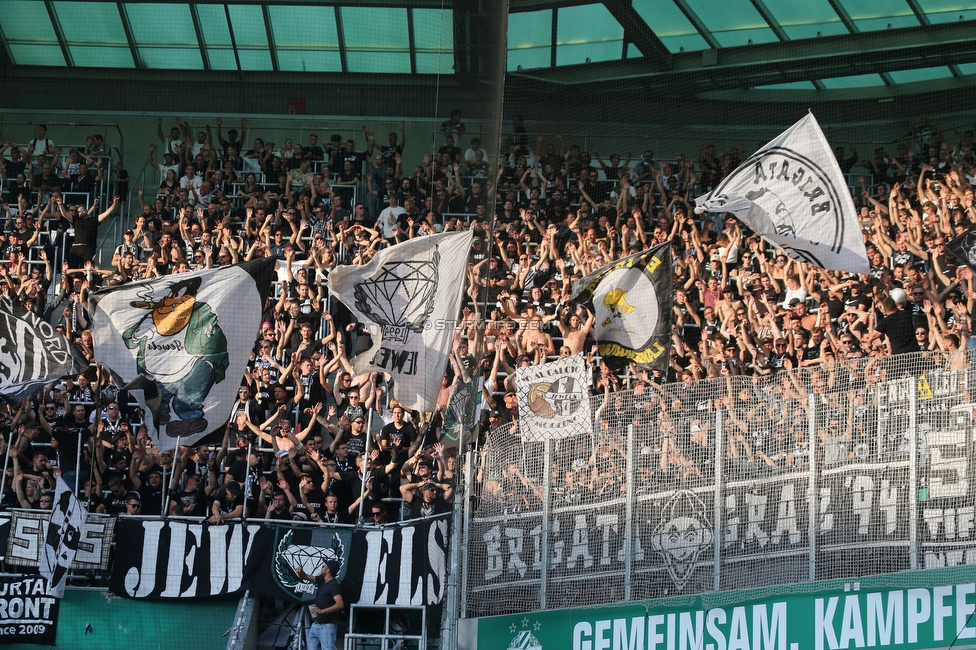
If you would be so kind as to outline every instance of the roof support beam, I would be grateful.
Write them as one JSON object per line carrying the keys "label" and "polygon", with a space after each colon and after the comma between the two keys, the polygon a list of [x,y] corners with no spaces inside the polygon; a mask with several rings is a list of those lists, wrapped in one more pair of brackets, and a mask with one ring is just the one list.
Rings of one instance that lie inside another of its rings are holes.
{"label": "roof support beam", "polygon": [[701,20],[696,12],[692,10],[685,0],[674,0],[674,2],[679,9],[700,34],[708,44],[710,48],[719,49],[721,46]]}
{"label": "roof support beam", "polygon": [[782,27],[774,17],[762,0],[751,0],[752,3],[761,16],[768,24],[781,42],[785,42],[791,40]]}
{"label": "roof support beam", "polygon": [[671,55],[668,49],[633,7],[629,0],[604,0],[603,4],[611,14],[624,29],[625,39],[624,48],[628,40],[634,44],[643,54],[643,62],[657,70],[667,70],[670,66]]}
{"label": "roof support beam", "polygon": [[195,3],[190,3],[189,8],[196,37],[198,43],[203,64],[203,68],[206,72],[211,70],[211,66],[209,58],[209,54],[206,45],[203,30],[198,11]]}
{"label": "roof support beam", "polygon": [[348,66],[345,42],[343,25],[341,13],[341,9],[339,5],[334,5],[334,12],[337,34],[337,41],[339,49],[341,67],[341,71],[344,73],[348,72]]}
{"label": "roof support beam", "polygon": [[415,22],[412,8],[407,8],[407,18],[408,40],[410,64],[411,73],[416,75],[417,71],[416,43],[415,32]]}
{"label": "roof support beam", "polygon": [[924,11],[918,3],[917,0],[905,0],[918,20],[921,25],[929,25],[931,23]]}
{"label": "roof support beam", "polygon": [[67,45],[60,22],[51,0],[45,0],[44,4],[50,19],[67,66],[74,67],[73,58]]}
{"label": "roof support beam", "polygon": [[237,46],[233,26],[233,22],[230,13],[229,5],[224,5],[225,15],[227,23],[229,36],[234,54],[236,64],[238,71],[243,71]]}
{"label": "roof support beam", "polygon": [[116,2],[117,7],[122,25],[136,69],[144,69],[145,67],[138,50],[127,13],[125,6],[122,2]]}
{"label": "roof support beam", "polygon": [[279,70],[279,64],[270,15],[269,9],[267,5],[263,5],[261,6],[265,26],[272,66],[273,71],[278,72]]}
{"label": "roof support beam", "polygon": [[829,0],[827,1],[850,33],[853,34],[859,33],[859,30],[842,4],[837,0]]}

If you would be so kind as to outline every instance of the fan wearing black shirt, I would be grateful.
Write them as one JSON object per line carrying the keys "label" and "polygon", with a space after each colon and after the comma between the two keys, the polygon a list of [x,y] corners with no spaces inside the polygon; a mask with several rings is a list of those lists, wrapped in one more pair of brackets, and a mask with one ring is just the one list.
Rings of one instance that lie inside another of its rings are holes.
{"label": "fan wearing black shirt", "polygon": [[179,485],[179,475],[175,473],[171,492],[169,506],[169,515],[174,516],[204,516],[207,512],[207,500],[216,485],[216,474],[212,473],[210,485],[203,489],[201,479],[195,474],[191,473],[186,477],[184,490],[178,491]]}
{"label": "fan wearing black shirt", "polygon": [[915,329],[911,313],[898,307],[892,297],[885,297],[881,302],[881,309],[883,316],[865,336],[862,340],[862,345],[866,348],[873,341],[883,336],[887,337],[892,355],[903,354],[918,351],[918,345],[915,339]]}

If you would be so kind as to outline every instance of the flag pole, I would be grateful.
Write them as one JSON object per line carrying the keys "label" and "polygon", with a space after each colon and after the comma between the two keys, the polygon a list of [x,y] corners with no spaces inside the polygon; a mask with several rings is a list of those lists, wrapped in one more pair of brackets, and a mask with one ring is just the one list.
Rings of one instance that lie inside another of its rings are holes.
{"label": "flag pole", "polygon": [[364,460],[363,475],[361,483],[361,491],[359,500],[358,521],[361,522],[363,518],[365,487],[367,481],[370,445],[372,436],[371,427],[373,412],[373,408],[370,408],[367,415],[367,420],[366,443],[364,453]]}
{"label": "flag pole", "polygon": [[6,475],[10,456],[9,452],[12,447],[12,442],[14,431],[10,430],[10,438],[7,442],[7,447],[4,455],[3,470],[3,474],[0,478],[0,499],[5,492],[6,482]]}
{"label": "flag pole", "polygon": [[[81,447],[82,443],[81,437],[82,435],[82,429],[79,428],[78,435],[75,470],[74,493],[77,497],[79,488],[80,474]],[[61,464],[60,461],[60,451],[59,454],[59,468]]]}
{"label": "flag pole", "polygon": [[250,497],[252,488],[251,481],[250,459],[252,448],[252,443],[250,439],[248,441],[248,452],[245,467],[245,484],[243,505],[242,512],[242,521],[247,521],[247,508],[248,498]]}
{"label": "flag pole", "polygon": [[[164,517],[168,516],[169,512],[168,501],[170,488],[170,484],[175,474],[175,465],[177,461],[177,455],[179,451],[181,436],[177,436],[176,443],[173,454],[173,465],[170,470],[170,474],[169,479],[164,481],[163,492],[163,506],[161,514]],[[165,475],[165,465],[164,467],[164,477]]]}

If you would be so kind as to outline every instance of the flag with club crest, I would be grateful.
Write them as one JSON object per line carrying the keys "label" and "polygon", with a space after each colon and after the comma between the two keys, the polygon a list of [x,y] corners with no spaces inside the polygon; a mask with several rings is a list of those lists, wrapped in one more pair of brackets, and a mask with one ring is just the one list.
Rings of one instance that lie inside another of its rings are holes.
{"label": "flag with club crest", "polygon": [[92,307],[95,354],[99,362],[109,367],[153,417],[147,419],[147,426],[158,447],[165,450],[175,448],[177,436],[183,445],[191,445],[224,424],[239,387],[261,321],[263,308],[274,276],[275,259],[266,258],[218,269],[208,269],[132,283],[93,294]]}
{"label": "flag with club crest", "polygon": [[869,266],[861,228],[849,189],[838,163],[820,127],[811,112],[805,117],[761,148],[729,174],[714,190],[696,199],[696,213],[711,212],[732,213],[755,232],[796,259],[821,268],[868,274]]}
{"label": "flag with club crest", "polygon": [[582,353],[543,364],[517,368],[516,375],[519,414],[518,429],[523,441],[541,441],[578,435],[583,427],[589,427],[591,423],[589,396],[591,377],[584,357]]}
{"label": "flag with club crest", "polygon": [[372,347],[358,355],[353,362],[357,372],[378,371],[389,373],[393,379],[393,396],[408,409],[427,411],[434,409],[451,348],[465,280],[468,256],[473,235],[470,230],[415,238],[380,251],[368,264],[339,267],[328,276],[331,292],[350,309],[359,321],[368,326],[372,340]]}
{"label": "flag with club crest", "polygon": [[592,333],[602,359],[612,368],[621,368],[632,362],[645,369],[666,371],[669,359],[673,298],[673,270],[671,244],[668,242],[605,265],[573,283],[572,300],[588,305],[595,318]]}

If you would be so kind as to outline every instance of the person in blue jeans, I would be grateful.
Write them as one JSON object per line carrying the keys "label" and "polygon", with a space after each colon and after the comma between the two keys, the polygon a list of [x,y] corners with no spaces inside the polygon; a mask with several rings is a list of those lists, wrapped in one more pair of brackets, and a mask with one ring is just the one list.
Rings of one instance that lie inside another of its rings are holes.
{"label": "person in blue jeans", "polygon": [[340,622],[344,605],[336,577],[340,571],[341,565],[336,559],[325,560],[320,574],[315,576],[309,574],[300,566],[294,568],[295,573],[301,580],[314,582],[317,587],[315,602],[310,608],[314,618],[308,637],[308,644],[309,650],[335,650],[338,626]]}

